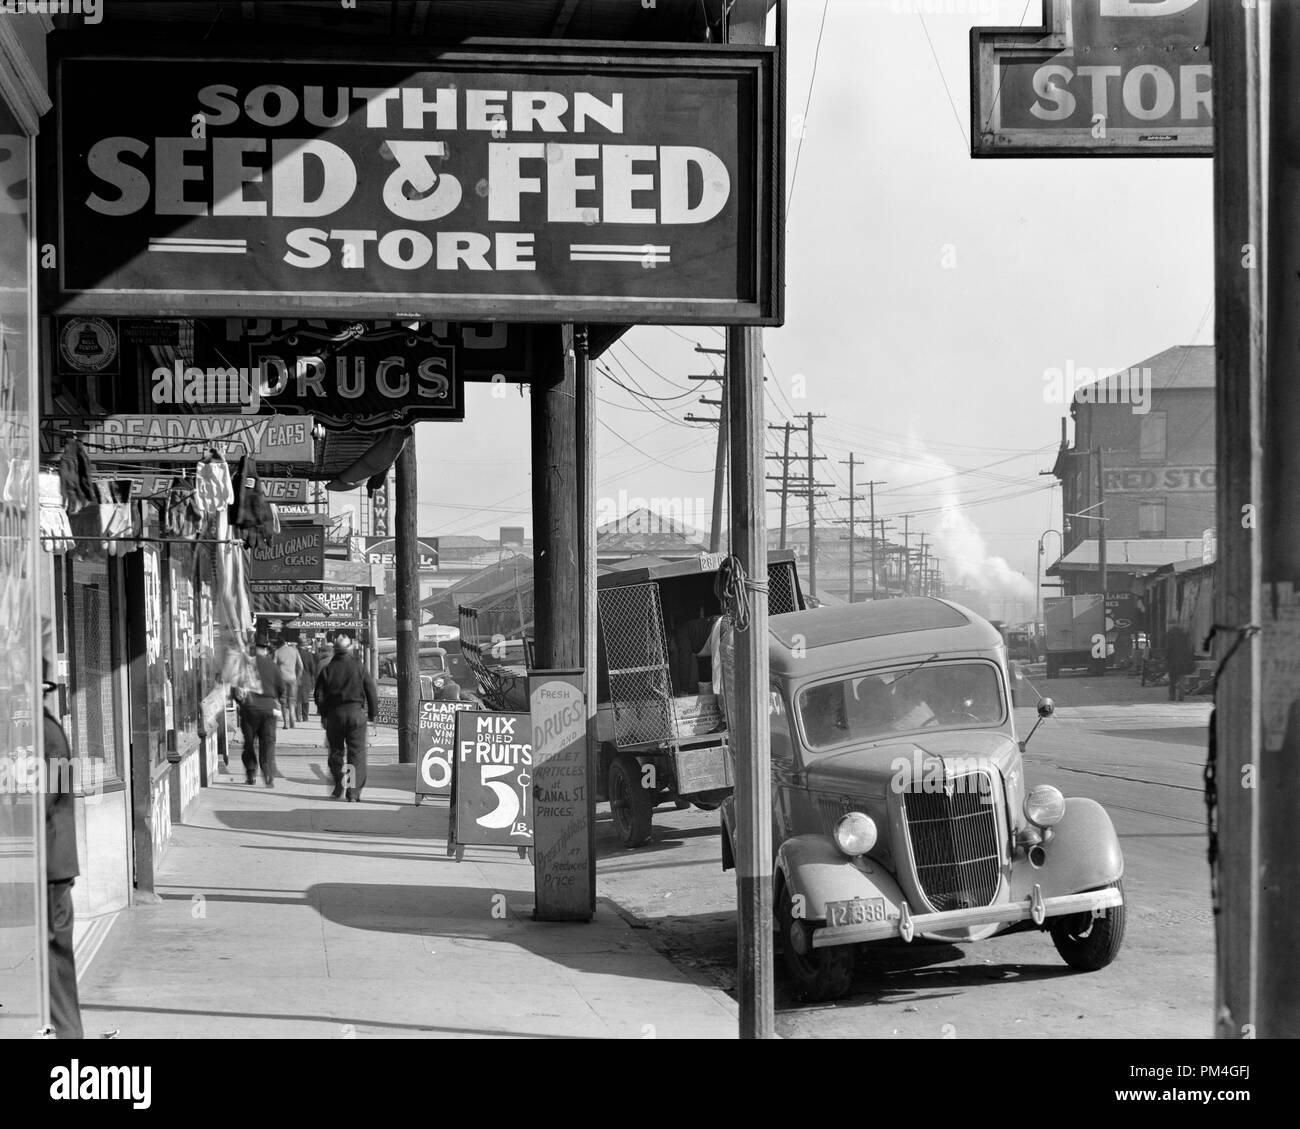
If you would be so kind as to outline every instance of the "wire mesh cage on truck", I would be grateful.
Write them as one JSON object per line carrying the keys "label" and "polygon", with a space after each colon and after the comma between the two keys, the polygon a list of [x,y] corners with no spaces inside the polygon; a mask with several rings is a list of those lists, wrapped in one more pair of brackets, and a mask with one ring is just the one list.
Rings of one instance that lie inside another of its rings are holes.
{"label": "wire mesh cage on truck", "polygon": [[[725,719],[714,684],[720,682],[715,664],[723,611],[715,583],[723,554],[702,554],[685,561],[654,561],[612,566],[597,579],[597,716],[600,753],[597,794],[610,802],[616,828],[626,847],[638,846],[649,838],[654,807],[667,802],[713,810],[734,785]],[[772,552],[768,564],[768,604],[771,615],[804,608],[792,552]]]}

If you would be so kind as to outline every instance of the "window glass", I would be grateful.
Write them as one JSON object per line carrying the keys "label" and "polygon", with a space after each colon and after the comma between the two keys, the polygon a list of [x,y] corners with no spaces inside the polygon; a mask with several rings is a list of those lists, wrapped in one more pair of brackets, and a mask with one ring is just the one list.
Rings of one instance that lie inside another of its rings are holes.
{"label": "window glass", "polygon": [[1140,418],[1140,459],[1150,461],[1163,461],[1167,454],[1166,431],[1166,413],[1152,411]]}
{"label": "window glass", "polygon": [[1139,532],[1142,537],[1164,537],[1166,530],[1166,500],[1155,500],[1139,502]]}
{"label": "window glass", "polygon": [[0,98],[0,483],[4,504],[0,506],[0,958],[0,1037],[30,1038],[41,1025],[40,971],[45,961],[45,930],[40,920],[44,875],[39,871],[36,835],[42,831],[39,762],[34,760],[41,709],[40,669],[36,648],[36,511],[34,491],[34,377],[29,362],[29,139],[21,131],[9,107]]}
{"label": "window glass", "polygon": [[73,749],[89,762],[82,781],[82,790],[89,791],[97,784],[122,780],[114,688],[113,623],[117,610],[110,586],[110,562],[104,561],[70,560],[68,566],[68,633],[70,736]]}
{"label": "window glass", "polygon": [[959,662],[939,663],[928,661],[908,666],[828,681],[804,689],[798,694],[797,711],[807,745],[814,750],[823,750],[849,743],[934,728],[957,728],[1001,723],[1005,715],[1004,701],[996,666],[986,662]]}

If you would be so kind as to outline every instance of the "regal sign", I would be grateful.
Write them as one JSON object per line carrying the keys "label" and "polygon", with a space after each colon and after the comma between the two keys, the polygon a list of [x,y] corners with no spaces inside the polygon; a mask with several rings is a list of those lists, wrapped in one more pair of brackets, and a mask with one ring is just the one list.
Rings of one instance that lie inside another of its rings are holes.
{"label": "regal sign", "polygon": [[263,312],[410,319],[435,310],[445,318],[543,321],[779,324],[782,288],[776,283],[782,238],[772,174],[781,145],[774,48],[653,52],[600,48],[453,50],[376,62],[140,57],[124,43],[120,53],[64,57],[57,64],[60,312],[133,312],[166,316]]}
{"label": "regal sign", "polygon": [[973,28],[971,32],[972,99],[972,152],[974,156],[1135,155],[1212,155],[1212,88],[1208,29],[1210,0],[1045,0],[1045,28]]}

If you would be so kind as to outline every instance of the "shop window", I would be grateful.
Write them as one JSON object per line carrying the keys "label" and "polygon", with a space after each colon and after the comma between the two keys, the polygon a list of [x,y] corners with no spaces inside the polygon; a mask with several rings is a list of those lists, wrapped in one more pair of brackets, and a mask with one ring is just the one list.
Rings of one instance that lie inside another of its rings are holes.
{"label": "shop window", "polygon": [[1165,412],[1152,411],[1141,417],[1139,443],[1141,461],[1164,461],[1167,456],[1167,417]]}
{"label": "shop window", "polygon": [[[114,685],[118,663],[113,628],[117,611],[109,562],[72,560],[68,566],[69,707],[73,723],[69,736],[74,753],[92,762],[91,771],[101,775],[104,785],[123,781],[123,771]],[[85,776],[85,788],[91,787],[91,777]]]}
{"label": "shop window", "polygon": [[1139,537],[1155,538],[1164,537],[1166,533],[1166,503],[1164,499],[1139,502]]}

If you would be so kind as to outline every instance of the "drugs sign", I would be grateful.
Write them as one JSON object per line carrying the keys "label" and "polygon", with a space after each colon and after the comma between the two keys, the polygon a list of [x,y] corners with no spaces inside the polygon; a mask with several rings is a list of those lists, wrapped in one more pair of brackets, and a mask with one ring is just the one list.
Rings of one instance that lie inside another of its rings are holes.
{"label": "drugs sign", "polygon": [[1045,0],[1046,26],[1038,29],[972,28],[972,156],[1137,155],[1212,155],[1212,89],[1208,26],[1209,0]]}

